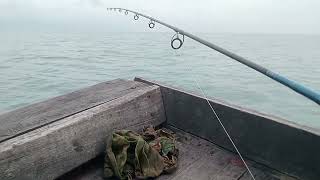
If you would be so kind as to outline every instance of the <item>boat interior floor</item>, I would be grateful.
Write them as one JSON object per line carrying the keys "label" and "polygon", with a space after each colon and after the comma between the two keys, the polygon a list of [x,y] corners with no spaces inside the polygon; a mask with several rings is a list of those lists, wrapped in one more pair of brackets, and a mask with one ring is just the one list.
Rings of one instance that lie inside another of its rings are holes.
{"label": "boat interior floor", "polygon": [[[232,152],[226,150],[206,140],[172,127],[166,127],[175,132],[177,139],[177,145],[179,149],[179,155],[178,168],[174,173],[161,175],[157,179],[161,180],[178,179],[216,180],[248,180],[252,179],[238,155]],[[103,155],[98,157],[71,171],[59,178],[59,180],[65,179],[80,180],[103,180]],[[256,180],[293,180],[296,179],[257,163],[247,160],[246,161]]]}

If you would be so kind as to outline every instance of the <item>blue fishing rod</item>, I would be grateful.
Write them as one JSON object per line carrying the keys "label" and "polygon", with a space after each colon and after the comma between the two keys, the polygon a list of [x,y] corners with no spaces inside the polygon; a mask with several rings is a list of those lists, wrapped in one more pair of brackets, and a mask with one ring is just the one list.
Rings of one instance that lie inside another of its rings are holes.
{"label": "blue fishing rod", "polygon": [[[302,85],[285,77],[266,68],[253,62],[246,59],[236,54],[207,41],[185,31],[173,26],[146,15],[131,10],[120,8],[107,8],[107,10],[112,11],[124,12],[125,16],[132,12],[134,15],[134,20],[138,20],[140,16],[146,18],[150,20],[149,24],[149,28],[154,28],[156,22],[171,29],[177,33],[171,38],[171,46],[173,49],[177,49],[181,48],[184,42],[184,35],[202,44],[223,54],[249,67],[259,72],[280,83],[286,86],[296,92],[308,98],[316,103],[320,106],[320,93],[316,91]],[[174,44],[178,43],[178,45]]]}

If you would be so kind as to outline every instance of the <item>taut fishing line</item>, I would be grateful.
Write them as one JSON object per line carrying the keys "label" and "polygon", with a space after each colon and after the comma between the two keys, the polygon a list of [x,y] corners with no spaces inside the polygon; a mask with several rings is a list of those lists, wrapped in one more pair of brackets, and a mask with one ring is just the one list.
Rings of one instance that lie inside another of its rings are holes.
{"label": "taut fishing line", "polygon": [[[121,13],[123,9],[126,12],[123,14],[128,15],[129,11],[130,12],[134,14],[134,20],[138,20],[140,15],[141,16],[150,20],[148,24],[149,28],[154,28],[156,22],[165,26],[175,31],[175,33],[172,37],[171,42],[171,47],[176,50],[181,48],[184,42],[184,37],[186,34],[185,32],[179,29],[167,24],[148,16],[129,10],[121,8],[107,8],[107,10],[112,10],[116,11],[118,9]],[[218,120],[225,133],[235,149],[241,160],[242,161],[253,180],[255,180],[255,179],[250,169],[234,142],[221,120],[220,118],[211,104],[205,93],[199,84],[197,78],[194,76],[192,76],[195,85],[200,91],[203,97],[204,97],[213,113],[215,118]],[[190,73],[190,69],[188,65],[187,66],[186,65],[187,69]],[[188,37],[189,37],[191,36],[189,34]],[[196,39],[194,38],[191,37],[192,39]]]}

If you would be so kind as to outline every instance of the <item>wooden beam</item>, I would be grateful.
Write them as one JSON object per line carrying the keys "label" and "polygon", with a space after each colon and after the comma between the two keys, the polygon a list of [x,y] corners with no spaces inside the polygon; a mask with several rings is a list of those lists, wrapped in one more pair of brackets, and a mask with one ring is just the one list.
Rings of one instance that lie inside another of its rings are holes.
{"label": "wooden beam", "polygon": [[104,103],[112,100],[122,96],[127,93],[135,91],[135,89],[139,89],[147,86],[146,84],[130,81],[118,79],[111,81],[105,82],[86,88],[64,95],[60,96],[41,102],[34,104],[9,112],[0,115],[0,142],[4,141],[40,127],[64,118],[68,116]]}
{"label": "wooden beam", "polygon": [[[119,97],[119,94],[114,95],[118,98],[107,98],[109,101],[101,100],[105,103],[90,108],[85,106],[86,109],[78,113],[73,114],[69,116],[4,141],[0,143],[0,180],[15,179],[42,179],[54,179],[104,152],[106,145],[106,138],[116,129],[129,129],[138,130],[147,125],[159,125],[165,121],[164,112],[161,96],[160,88],[156,86],[144,86],[128,92]],[[90,102],[96,105],[98,97],[94,96],[94,102],[87,98],[82,100],[83,104]],[[129,83],[132,85],[126,87],[135,87],[140,84],[135,84]],[[103,89],[100,95],[108,92]],[[64,104],[59,104],[60,107],[64,107]],[[57,99],[56,103],[60,102]]]}

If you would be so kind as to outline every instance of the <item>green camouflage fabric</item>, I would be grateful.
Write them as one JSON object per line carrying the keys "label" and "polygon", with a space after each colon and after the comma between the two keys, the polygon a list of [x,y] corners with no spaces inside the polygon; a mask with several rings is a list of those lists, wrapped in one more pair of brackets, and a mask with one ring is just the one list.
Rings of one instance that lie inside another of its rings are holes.
{"label": "green camouflage fabric", "polygon": [[129,130],[122,130],[114,132],[108,141],[107,146],[105,161],[104,173],[106,178],[115,177],[119,179],[134,179],[132,178],[144,179],[156,177],[163,173],[172,173],[177,167],[178,148],[176,148],[174,135],[161,129],[157,130],[151,127],[147,127],[141,135]]}

